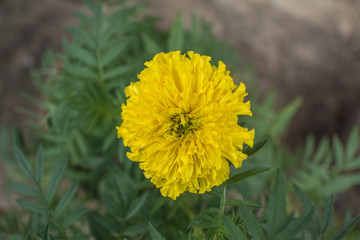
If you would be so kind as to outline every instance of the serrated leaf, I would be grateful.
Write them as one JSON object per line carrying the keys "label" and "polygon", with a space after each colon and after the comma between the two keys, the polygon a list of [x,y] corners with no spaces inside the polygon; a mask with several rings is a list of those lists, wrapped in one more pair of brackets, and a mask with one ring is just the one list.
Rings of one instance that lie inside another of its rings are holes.
{"label": "serrated leaf", "polygon": [[119,77],[118,76],[128,72],[134,67],[130,65],[123,65],[125,66],[120,66],[112,68],[111,69],[104,72],[104,81],[108,80],[115,77]]}
{"label": "serrated leaf", "polygon": [[59,165],[55,171],[53,176],[51,179],[47,189],[46,198],[47,202],[50,202],[54,196],[56,192],[62,176],[65,170],[67,165],[66,161],[65,161]]}
{"label": "serrated leaf", "polygon": [[268,238],[273,240],[283,222],[286,208],[286,196],[285,179],[280,169],[278,169],[276,173],[275,178],[273,184],[271,188],[268,207],[267,224]]}
{"label": "serrated leaf", "polygon": [[26,176],[30,178],[35,184],[36,182],[36,178],[35,178],[33,170],[30,164],[20,149],[16,146],[14,148],[14,152],[15,158],[20,168]]}
{"label": "serrated leaf", "polygon": [[225,227],[227,230],[232,240],[247,240],[247,238],[243,231],[228,217],[224,215],[221,216]]}
{"label": "serrated leaf", "polygon": [[175,21],[172,25],[169,31],[168,46],[167,44],[168,50],[169,51],[181,51],[183,47],[184,39],[184,30],[182,24],[182,17],[180,13],[178,13]]}
{"label": "serrated leaf", "polygon": [[336,165],[340,167],[341,166],[343,165],[344,159],[344,152],[342,144],[338,136],[334,136],[332,140],[332,145],[334,156],[336,161]]}
{"label": "serrated leaf", "polygon": [[244,204],[240,204],[239,209],[241,218],[242,218],[246,227],[248,232],[251,234],[254,239],[260,240],[264,240],[266,239],[262,229],[253,214],[250,213],[250,212]]}
{"label": "serrated leaf", "polygon": [[286,228],[281,231],[274,239],[279,240],[283,240],[294,239],[299,232],[303,230],[310,224],[311,218],[312,218],[314,209],[313,208],[307,211],[302,215],[289,223]]}
{"label": "serrated leaf", "polygon": [[149,223],[149,229],[150,235],[152,240],[165,240],[165,238],[154,228],[150,222]]}
{"label": "serrated leaf", "polygon": [[92,49],[96,49],[96,45],[94,40],[92,36],[87,32],[85,32],[82,28],[76,27],[72,27],[67,29],[77,40],[82,42],[84,44]]}
{"label": "serrated leaf", "polygon": [[325,233],[330,224],[333,213],[334,195],[331,195],[328,199],[326,203],[322,220],[321,229],[322,227],[322,232]]}
{"label": "serrated leaf", "polygon": [[36,170],[36,178],[38,186],[41,186],[42,179],[43,175],[44,167],[44,156],[42,146],[41,144],[40,146],[37,153]]}
{"label": "serrated leaf", "polygon": [[97,74],[92,70],[85,66],[81,66],[76,64],[65,64],[62,68],[65,72],[69,73],[75,76],[77,76],[84,79],[89,79],[96,80],[99,78]]}
{"label": "serrated leaf", "polygon": [[261,167],[257,167],[253,168],[244,172],[237,174],[228,179],[224,184],[224,186],[227,186],[242,180],[251,176],[256,175],[260,173],[264,172],[270,169],[271,168]]}
{"label": "serrated leaf", "polygon": [[88,66],[95,67],[97,66],[97,62],[94,55],[86,49],[75,44],[64,43],[63,45],[67,53],[68,54],[78,59],[82,62],[88,65]]}
{"label": "serrated leaf", "polygon": [[79,185],[78,183],[74,183],[66,192],[62,197],[59,202],[57,206],[56,207],[55,212],[55,216],[59,217],[63,212],[63,211],[67,205],[68,205],[75,194]]}
{"label": "serrated leaf", "polygon": [[252,155],[261,149],[267,142],[267,140],[263,140],[265,141],[261,141],[254,144],[253,148],[251,148],[247,146],[244,147],[243,153],[249,156]]}
{"label": "serrated leaf", "polygon": [[45,240],[50,240],[49,232],[50,224],[47,224],[47,225],[44,232],[42,239]]}
{"label": "serrated leaf", "polygon": [[148,191],[140,196],[130,205],[129,210],[125,218],[126,220],[130,219],[136,215],[141,209],[145,203],[147,199],[148,195]]}
{"label": "serrated leaf", "polygon": [[102,59],[102,62],[103,66],[107,66],[110,63],[117,57],[125,50],[129,43],[129,39],[123,39],[123,40],[118,42],[117,46],[108,50],[104,55]]}
{"label": "serrated leaf", "polygon": [[33,212],[37,213],[44,214],[46,213],[46,209],[42,206],[38,204],[30,202],[26,200],[22,199],[16,199],[16,202],[22,207]]}
{"label": "serrated leaf", "polygon": [[350,160],[354,158],[359,146],[359,130],[358,126],[355,126],[352,130],[347,141],[346,146],[346,156],[347,160]]}
{"label": "serrated leaf", "polygon": [[64,220],[62,224],[63,228],[66,229],[74,223],[83,215],[87,212],[87,208],[83,208],[75,212]]}
{"label": "serrated leaf", "polygon": [[328,240],[340,240],[344,238],[356,225],[359,221],[360,220],[360,216],[357,216],[344,224],[335,234],[331,236]]}
{"label": "serrated leaf", "polygon": [[28,196],[39,196],[39,194],[38,190],[31,186],[25,184],[14,182],[12,183],[11,184],[11,188],[15,191],[21,194]]}
{"label": "serrated leaf", "polygon": [[314,205],[312,201],[310,199],[302,190],[302,189],[295,184],[293,185],[294,189],[297,195],[301,202],[304,209],[309,209],[313,208],[315,209],[314,212],[314,218],[316,222],[319,222],[319,216],[318,212],[314,207]]}

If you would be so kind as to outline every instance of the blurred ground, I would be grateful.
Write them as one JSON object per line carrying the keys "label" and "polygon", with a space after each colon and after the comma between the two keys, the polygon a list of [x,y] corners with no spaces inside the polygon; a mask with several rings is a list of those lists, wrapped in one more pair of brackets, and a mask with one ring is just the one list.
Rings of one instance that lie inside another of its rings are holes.
{"label": "blurred ground", "polygon": [[[279,106],[284,105],[300,95],[304,100],[301,108],[289,130],[289,143],[293,145],[303,141],[304,137],[311,131],[318,137],[331,133],[338,133],[342,138],[346,137],[353,124],[360,122],[360,0],[305,0],[301,1],[291,0],[199,0],[195,1],[189,0],[130,0],[130,2],[146,2],[151,4],[150,13],[158,15],[163,18],[158,27],[167,27],[174,20],[177,11],[182,11],[187,24],[192,13],[202,16],[213,24],[216,35],[230,42],[239,52],[242,59],[250,63],[259,77],[259,85],[263,92],[273,90],[277,92]],[[21,91],[35,93],[29,75],[29,70],[40,65],[41,56],[47,48],[61,50],[61,39],[65,33],[62,27],[76,24],[76,20],[70,15],[73,11],[83,9],[79,0],[32,0],[22,1],[0,0],[0,29],[1,33],[0,48],[0,125],[17,124],[24,127],[25,119],[21,114],[14,113],[15,106],[28,106],[28,102],[19,96]],[[0,195],[0,204],[4,202]]]}

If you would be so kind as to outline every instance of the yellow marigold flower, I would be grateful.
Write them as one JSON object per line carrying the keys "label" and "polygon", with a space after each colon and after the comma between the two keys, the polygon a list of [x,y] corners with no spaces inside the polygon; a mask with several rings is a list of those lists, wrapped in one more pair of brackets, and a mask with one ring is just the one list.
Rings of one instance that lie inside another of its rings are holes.
{"label": "yellow marigold flower", "polygon": [[254,130],[249,131],[238,125],[238,115],[252,115],[249,102],[244,103],[244,98],[247,94],[243,83],[236,87],[223,62],[219,61],[217,68],[211,65],[209,56],[201,56],[191,51],[187,53],[189,58],[177,51],[168,53],[159,53],[150,61],[145,63],[146,68],[138,75],[140,81],[133,83],[124,90],[128,98],[127,105],[122,105],[122,124],[117,129],[118,138],[122,137],[125,145],[131,147],[131,152],[127,155],[131,161],[140,162],[140,168],[144,170],[144,175],[161,190],[162,195],[175,199],[185,191],[196,193],[203,193],[224,182],[229,176],[229,160],[236,168],[241,167],[242,161],[248,156],[242,152],[244,143],[252,148],[254,137]]}

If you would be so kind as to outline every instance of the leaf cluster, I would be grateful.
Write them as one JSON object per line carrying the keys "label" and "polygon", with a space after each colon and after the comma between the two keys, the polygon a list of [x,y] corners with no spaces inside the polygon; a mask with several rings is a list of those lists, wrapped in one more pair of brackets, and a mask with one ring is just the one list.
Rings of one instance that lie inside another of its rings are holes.
{"label": "leaf cluster", "polygon": [[15,147],[14,152],[15,158],[19,167],[27,178],[28,184],[17,182],[11,183],[11,188],[16,192],[24,196],[15,200],[18,205],[31,212],[31,217],[23,227],[24,239],[39,239],[43,237],[48,240],[48,232],[52,229],[53,235],[65,239],[70,239],[70,237],[85,237],[82,229],[74,225],[79,219],[83,215],[87,212],[87,208],[76,208],[71,204],[74,197],[77,192],[79,184],[75,182],[65,191],[60,199],[55,199],[55,195],[59,188],[59,186],[67,165],[66,160],[57,166],[46,188],[44,186],[44,168],[45,162],[42,147],[39,147],[36,162],[36,173],[28,160],[19,148]]}

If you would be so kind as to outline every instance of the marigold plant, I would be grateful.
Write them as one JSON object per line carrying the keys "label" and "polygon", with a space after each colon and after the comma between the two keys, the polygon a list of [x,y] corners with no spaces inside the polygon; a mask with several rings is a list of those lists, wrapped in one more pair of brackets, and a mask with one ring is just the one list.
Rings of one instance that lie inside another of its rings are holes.
{"label": "marigold plant", "polygon": [[129,159],[140,163],[140,168],[144,170],[144,175],[161,190],[161,195],[176,199],[182,192],[203,193],[223,183],[229,176],[229,161],[238,169],[247,155],[242,152],[244,144],[252,147],[254,139],[254,130],[249,130],[238,125],[238,115],[252,115],[249,101],[243,102],[246,95],[244,84],[235,85],[224,63],[219,60],[218,67],[211,65],[209,56],[202,56],[191,51],[183,55],[178,51],[166,53],[159,53],[150,61],[145,63],[146,68],[138,75],[139,80],[126,88],[127,104],[122,106],[122,124],[117,129],[118,137],[123,138],[125,146],[129,146],[132,150],[128,154]]}

